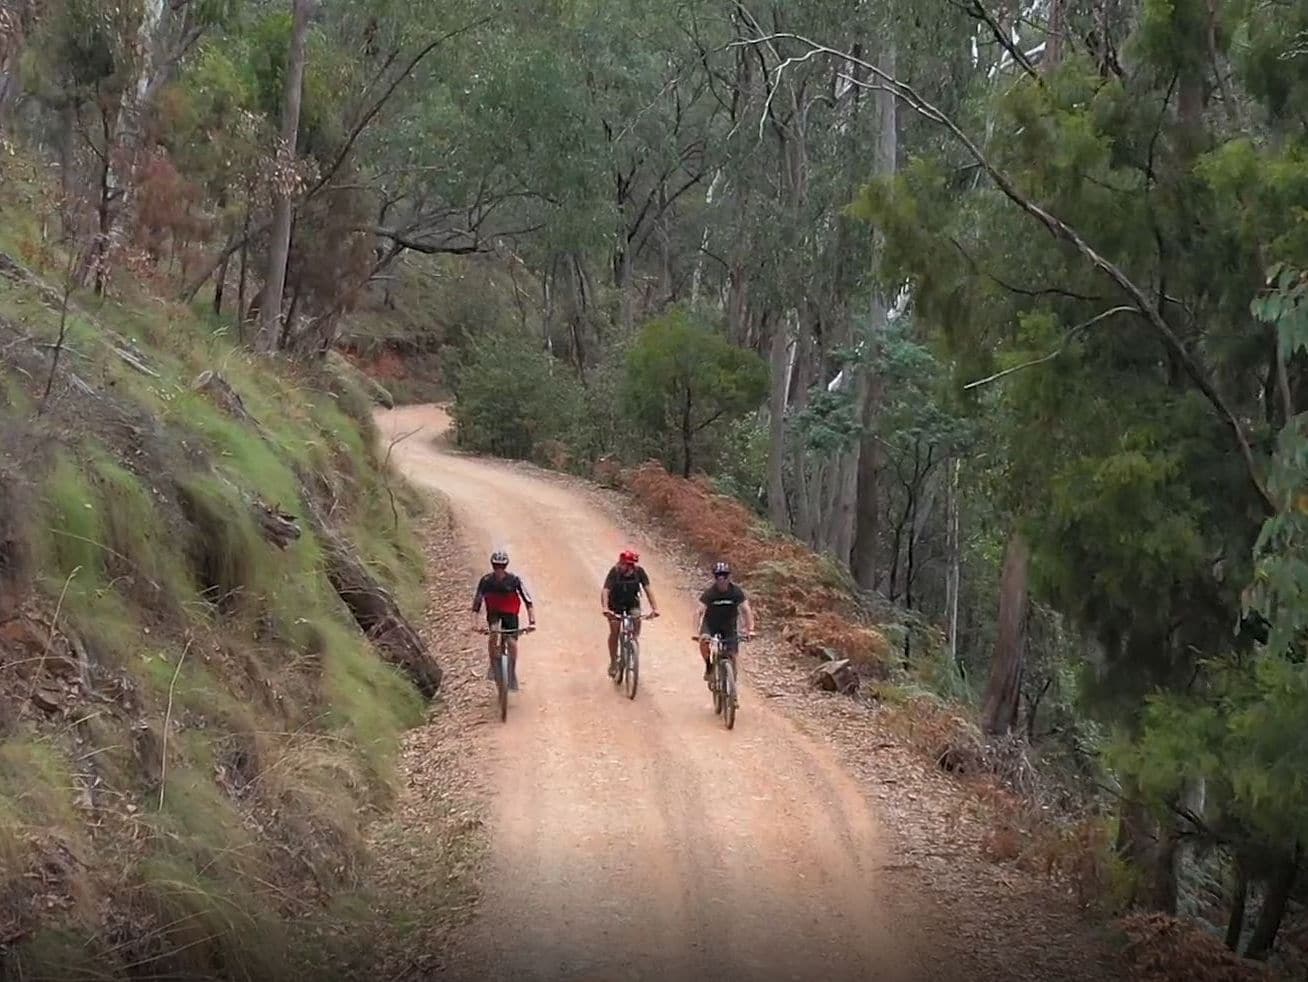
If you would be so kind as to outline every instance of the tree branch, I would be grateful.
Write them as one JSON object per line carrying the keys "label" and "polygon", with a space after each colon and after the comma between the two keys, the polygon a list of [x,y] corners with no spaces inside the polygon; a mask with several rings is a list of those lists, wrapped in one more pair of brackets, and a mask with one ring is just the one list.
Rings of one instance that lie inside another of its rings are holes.
{"label": "tree branch", "polygon": [[949,240],[968,264],[974,274],[985,277],[1001,287],[1013,293],[1034,298],[1051,295],[1064,297],[1070,299],[1091,302],[1104,302],[1107,298],[1100,296],[1092,296],[1056,287],[1034,289],[1017,286],[982,268],[976,260],[955,237],[950,236]]}
{"label": "tree branch", "polygon": [[343,146],[332,163],[322,174],[317,183],[305,194],[305,199],[311,198],[332,179],[347,158],[361,134],[384,107],[394,93],[426,57],[442,44],[495,19],[493,14],[484,16],[433,40],[416,53],[380,96],[353,127]]}
{"label": "tree branch", "polygon": [[1013,41],[995,17],[984,6],[979,0],[969,0],[965,2],[950,0],[951,4],[975,19],[987,25],[998,43],[1023,70],[1030,77],[1043,87],[1044,81],[1026,55]]}
{"label": "tree branch", "polygon": [[962,387],[967,390],[984,385],[1020,371],[1046,363],[1061,355],[1076,336],[1095,324],[1111,316],[1121,313],[1139,312],[1136,307],[1128,305],[1120,305],[1100,313],[1089,320],[1077,325],[1069,330],[1058,348],[1043,356],[1006,369],[986,377],[966,384]]}
{"label": "tree branch", "polygon": [[[1086,260],[1102,272],[1125,293],[1172,352],[1187,375],[1217,413],[1231,433],[1245,463],[1248,478],[1267,514],[1276,514],[1277,506],[1260,477],[1252,446],[1243,426],[1176,334],[1137,284],[1120,269],[1090,246],[1080,233],[1023,194],[1009,177],[994,164],[956,122],[906,84],[869,62],[792,33],[776,33],[768,36],[732,42],[730,46],[771,44],[780,39],[789,39],[810,46],[810,55],[820,53],[857,65],[878,79],[916,113],[948,130],[980,165],[1005,197],[1045,228],[1054,238],[1069,244]],[[866,81],[851,78],[854,84],[866,86]]]}

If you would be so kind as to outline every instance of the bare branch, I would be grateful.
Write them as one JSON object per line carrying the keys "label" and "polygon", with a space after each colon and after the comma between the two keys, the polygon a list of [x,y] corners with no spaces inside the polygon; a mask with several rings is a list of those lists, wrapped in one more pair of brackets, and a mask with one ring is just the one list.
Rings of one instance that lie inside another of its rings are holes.
{"label": "bare branch", "polygon": [[174,692],[177,680],[192,643],[189,637],[180,655],[169,685],[166,711],[163,726],[161,740],[160,785],[158,807],[162,811],[165,799],[168,730],[170,729],[173,704]]}
{"label": "bare branch", "polygon": [[984,385],[1020,371],[1046,363],[1053,360],[1064,352],[1075,337],[1089,328],[1111,316],[1121,313],[1138,313],[1137,307],[1127,305],[1119,305],[1103,312],[1069,330],[1058,348],[1043,356],[1006,369],[981,379],[966,384],[962,387],[967,390]]}
{"label": "bare branch", "polygon": [[61,300],[58,338],[54,348],[50,369],[42,397],[37,409],[37,417],[41,416],[46,408],[56,376],[67,333],[69,303],[73,285],[73,273],[76,251],[70,248],[68,264],[65,274],[64,288]]}
{"label": "bare branch", "polygon": [[951,4],[987,26],[998,43],[1029,76],[1042,86],[1044,82],[1025,53],[1016,45],[993,14],[978,0],[968,0],[964,2],[957,0],[950,0]]}

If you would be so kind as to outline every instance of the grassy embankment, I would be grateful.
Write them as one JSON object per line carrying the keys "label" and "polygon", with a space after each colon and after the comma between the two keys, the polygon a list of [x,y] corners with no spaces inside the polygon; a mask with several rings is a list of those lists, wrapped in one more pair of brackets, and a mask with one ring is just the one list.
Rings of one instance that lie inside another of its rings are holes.
{"label": "grassy embankment", "polygon": [[[233,344],[229,326],[118,280],[108,301],[75,291],[63,317],[66,258],[42,242],[35,185],[7,179],[1,191],[0,354],[0,975],[25,978],[200,977],[282,978],[315,973],[315,961],[345,955],[305,926],[324,914],[337,925],[366,917],[364,826],[394,795],[394,756],[400,733],[422,719],[423,701],[406,677],[381,661],[326,576],[323,544],[307,519],[309,503],[411,615],[420,611],[422,563],[411,524],[421,504],[386,478],[374,445],[369,398],[339,362],[317,371],[256,360]],[[262,527],[263,505],[297,517],[300,536],[279,548]],[[205,371],[218,373],[239,397],[248,419],[216,388],[196,387]]]}

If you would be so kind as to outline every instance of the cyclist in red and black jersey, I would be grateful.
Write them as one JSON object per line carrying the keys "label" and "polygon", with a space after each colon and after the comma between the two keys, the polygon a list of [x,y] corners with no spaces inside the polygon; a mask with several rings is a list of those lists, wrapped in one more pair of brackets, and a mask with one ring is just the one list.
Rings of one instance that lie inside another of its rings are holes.
{"label": "cyclist in red and black jersey", "polygon": [[[497,628],[502,631],[517,631],[519,627],[519,612],[525,604],[528,617],[528,630],[534,629],[536,625],[532,598],[520,577],[507,571],[508,555],[501,549],[491,555],[492,571],[481,578],[477,586],[471,609],[474,630],[483,631]],[[491,633],[488,643],[488,678],[494,680],[497,635]],[[510,635],[508,641],[511,666],[516,666],[517,650],[517,635]],[[477,616],[484,600],[486,609],[487,628],[481,628]],[[509,681],[511,690],[518,689],[515,668]]]}

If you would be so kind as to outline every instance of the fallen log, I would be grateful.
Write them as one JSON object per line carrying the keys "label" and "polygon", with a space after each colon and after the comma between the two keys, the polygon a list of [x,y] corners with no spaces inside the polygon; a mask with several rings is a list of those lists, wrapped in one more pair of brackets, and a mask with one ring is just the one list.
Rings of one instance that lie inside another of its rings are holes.
{"label": "fallen log", "polygon": [[425,698],[431,699],[438,691],[442,680],[442,670],[420,637],[404,616],[392,594],[372,576],[362,562],[338,536],[321,527],[314,530],[322,541],[328,578],[364,633],[385,660],[405,672]]}
{"label": "fallen log", "polygon": [[283,512],[277,507],[268,505],[257,499],[252,504],[264,539],[282,550],[301,537],[302,533],[295,516]]}
{"label": "fallen log", "polygon": [[836,692],[850,696],[856,692],[859,684],[859,676],[856,670],[852,667],[849,659],[838,659],[831,661],[826,661],[813,672],[812,680],[816,686],[826,691]]}
{"label": "fallen log", "polygon": [[192,387],[196,391],[207,395],[218,407],[231,416],[243,422],[254,424],[253,418],[245,407],[239,395],[226,381],[221,375],[211,370],[205,370],[195,380]]}

